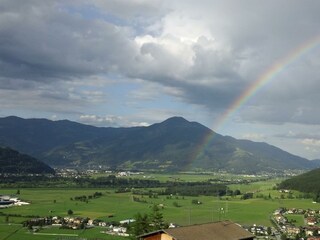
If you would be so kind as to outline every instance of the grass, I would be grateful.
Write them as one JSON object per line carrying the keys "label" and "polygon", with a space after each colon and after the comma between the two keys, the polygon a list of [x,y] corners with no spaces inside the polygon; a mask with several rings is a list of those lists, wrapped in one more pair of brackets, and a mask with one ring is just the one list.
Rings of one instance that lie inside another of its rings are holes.
{"label": "grass", "polygon": [[305,224],[304,222],[304,218],[303,215],[287,214],[289,215],[286,215],[287,218],[289,222],[293,220],[294,224],[297,226],[301,226]]}
{"label": "grass", "polygon": [[[42,188],[24,189],[20,189],[20,199],[31,202],[30,205],[0,209],[0,212],[7,214],[19,214],[23,216],[29,215],[50,216],[66,216],[68,209],[73,210],[74,216],[87,217],[94,219],[98,218],[107,221],[118,221],[134,217],[136,213],[150,213],[153,204],[161,204],[165,206],[162,211],[165,221],[184,225],[209,222],[228,219],[243,225],[257,224],[262,225],[271,226],[270,220],[270,216],[274,210],[281,207],[294,208],[314,209],[319,208],[319,204],[313,204],[311,199],[281,199],[281,194],[272,187],[280,180],[274,179],[266,182],[262,181],[244,185],[231,185],[230,188],[234,190],[239,189],[243,192],[255,192],[254,196],[261,195],[266,197],[241,200],[239,196],[218,198],[213,196],[185,197],[178,196],[168,200],[167,196],[160,196],[157,198],[150,198],[146,196],[143,198],[147,203],[134,202],[131,193],[114,193],[114,190],[106,189],[46,189]],[[0,216],[0,240],[31,239],[55,239],[58,237],[50,234],[75,234],[82,238],[122,239],[124,238],[111,236],[100,233],[103,229],[97,227],[92,229],[82,230],[64,230],[56,228],[41,229],[40,233],[49,235],[35,235],[30,232],[19,224],[28,218],[9,216],[9,223],[12,225],[7,224],[5,216]],[[102,192],[103,196],[99,198],[90,200],[88,203],[71,200],[73,197],[83,195],[91,195],[95,192]],[[1,189],[1,194],[15,194],[18,189]],[[298,216],[290,216],[300,224],[303,219]],[[192,204],[192,199],[196,199],[204,203],[199,205]],[[174,206],[174,202],[178,203],[179,207]]]}
{"label": "grass", "polygon": [[268,191],[273,190],[277,183],[279,183],[284,179],[276,178],[275,179],[271,179],[266,181],[259,181],[248,184],[235,184],[229,185],[230,190],[234,190],[239,189],[242,193],[251,192],[264,192]]}
{"label": "grass", "polygon": [[[18,231],[22,229],[22,225],[18,224],[17,225],[13,224],[0,224],[0,239],[3,240],[8,239],[12,236],[17,234]],[[15,238],[18,239],[20,238]],[[22,237],[21,239],[23,239]]]}
{"label": "grass", "polygon": [[[132,198],[130,194],[126,193],[116,194],[111,191],[107,191],[102,189],[22,189],[19,197],[25,201],[30,201],[31,205],[1,209],[0,211],[9,214],[13,214],[18,213],[22,215],[56,216],[54,215],[62,216],[66,216],[69,209],[73,210],[75,216],[86,217],[93,219],[99,218],[104,219],[109,218],[107,217],[113,214],[114,218],[108,220],[115,220],[117,221],[122,220],[134,215],[138,211],[143,211],[146,206],[132,202]],[[87,203],[73,200],[73,201],[69,199],[82,195],[91,195],[97,191],[102,192],[104,195],[100,198],[91,200]],[[5,194],[10,194],[10,190],[2,190],[0,191]]]}
{"label": "grass", "polygon": [[[259,179],[263,179],[266,177],[262,177],[256,176],[254,177],[246,175],[238,175],[226,173],[207,172],[205,173],[188,172],[176,173],[160,173],[144,172],[139,174],[135,174],[128,176],[123,177],[121,178],[143,179],[148,179],[157,180],[161,182],[165,182],[169,181],[173,182],[176,181],[180,181],[197,182],[206,181],[210,179],[228,180],[232,179],[245,180]],[[105,177],[111,175],[107,173],[99,173],[97,174],[92,174],[91,176],[92,178]]]}
{"label": "grass", "polygon": [[0,240],[22,240],[20,239],[28,240],[55,240],[59,237],[65,236],[71,239],[76,236],[80,238],[95,239],[118,240],[123,240],[127,238],[117,236],[113,236],[101,233],[99,232],[105,230],[99,227],[91,229],[81,230],[75,230],[61,229],[54,227],[43,229],[36,233],[33,233],[28,230],[20,225],[0,225]]}

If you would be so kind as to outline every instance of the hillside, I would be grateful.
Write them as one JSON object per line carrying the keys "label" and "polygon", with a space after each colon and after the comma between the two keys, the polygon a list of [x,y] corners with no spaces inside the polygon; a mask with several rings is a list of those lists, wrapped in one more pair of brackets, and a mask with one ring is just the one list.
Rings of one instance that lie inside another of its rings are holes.
{"label": "hillside", "polygon": [[312,170],[303,174],[293,177],[282,182],[279,186],[280,188],[284,189],[288,189],[297,190],[302,192],[315,193],[320,193],[320,167],[316,169]]}
{"label": "hillside", "polygon": [[18,152],[9,148],[6,148],[0,147],[0,173],[2,174],[6,173],[15,174],[54,174],[55,172],[52,168],[42,162],[41,162],[34,158],[24,154],[21,154]]}
{"label": "hillside", "polygon": [[10,116],[11,117],[0,118],[0,144],[10,147],[24,153],[37,157],[41,157],[43,153],[59,146],[64,146],[75,142],[89,139],[101,136],[108,131],[108,135],[112,135],[112,128],[106,128],[102,129],[95,127],[77,123],[66,120],[58,121],[52,121],[45,119],[23,119],[18,117]]}
{"label": "hillside", "polygon": [[[196,122],[190,122],[180,117],[174,117],[148,127],[116,128],[100,128],[67,121],[51,121],[44,119],[23,119],[15,117],[0,118],[0,144],[8,146],[41,159],[51,166],[71,166],[84,168],[102,166],[111,168],[140,170],[147,169],[169,171],[194,170],[210,170],[214,171],[221,170],[240,173],[273,172],[283,171],[289,169],[311,169],[315,167],[312,162],[300,157],[293,155],[271,145],[244,140],[239,140],[217,134],[210,129]],[[204,146],[204,142],[209,136],[212,140]]]}
{"label": "hillside", "polygon": [[318,167],[320,167],[320,159],[316,159],[312,160],[313,163]]}

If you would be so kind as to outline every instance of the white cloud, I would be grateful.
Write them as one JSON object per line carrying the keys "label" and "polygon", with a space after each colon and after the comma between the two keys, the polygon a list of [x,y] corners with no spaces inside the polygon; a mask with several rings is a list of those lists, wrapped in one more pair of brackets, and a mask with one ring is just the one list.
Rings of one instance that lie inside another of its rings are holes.
{"label": "white cloud", "polygon": [[265,138],[264,134],[252,133],[245,133],[247,134],[243,134],[242,138],[245,139],[251,140],[254,141],[261,141],[265,140],[266,136]]}
{"label": "white cloud", "polygon": [[316,147],[320,147],[320,140],[316,139],[304,139],[300,142],[304,145],[306,145],[310,147],[311,146]]}
{"label": "white cloud", "polygon": [[305,146],[304,148],[306,152],[308,152],[313,155],[315,156],[312,158],[319,158],[320,148],[320,140],[314,139],[303,139],[301,142],[301,144]]}
{"label": "white cloud", "polygon": [[79,117],[79,121],[83,123],[102,127],[123,127],[142,126],[148,126],[151,125],[145,122],[140,122],[130,121],[129,119],[119,116],[107,115],[109,116],[102,116],[92,115],[86,114],[88,115],[82,115]]}

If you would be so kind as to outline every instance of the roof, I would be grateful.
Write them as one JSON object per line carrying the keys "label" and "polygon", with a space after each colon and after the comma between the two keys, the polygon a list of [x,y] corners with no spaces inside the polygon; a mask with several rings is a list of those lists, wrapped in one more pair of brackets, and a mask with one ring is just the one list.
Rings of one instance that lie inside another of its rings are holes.
{"label": "roof", "polygon": [[[251,234],[251,233],[244,229],[240,226],[230,221],[221,221],[217,222],[202,224],[173,228],[163,230],[159,230],[158,233],[166,233],[172,237],[177,240],[194,240],[198,239],[205,240],[213,239],[218,240],[230,240],[247,239],[251,239],[255,236]],[[155,234],[157,232],[152,232],[139,237],[146,237]]]}

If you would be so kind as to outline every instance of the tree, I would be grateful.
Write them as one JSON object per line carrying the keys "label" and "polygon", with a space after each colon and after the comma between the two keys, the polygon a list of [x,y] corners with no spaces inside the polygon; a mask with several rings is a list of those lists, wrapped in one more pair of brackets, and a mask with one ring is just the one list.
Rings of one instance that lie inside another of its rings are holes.
{"label": "tree", "polygon": [[244,195],[240,198],[244,200],[253,198],[253,193],[247,193],[243,194]]}
{"label": "tree", "polygon": [[287,235],[284,233],[282,234],[281,235],[281,240],[286,240],[287,239]]}
{"label": "tree", "polygon": [[152,228],[152,230],[158,230],[163,229],[168,227],[168,225],[164,222],[163,218],[163,214],[161,213],[160,209],[157,205],[153,205],[152,209],[152,213],[150,215],[150,224]]}
{"label": "tree", "polygon": [[[135,218],[135,222],[132,223],[132,226],[130,226],[130,233],[135,237],[151,231],[153,229],[151,229],[149,216],[146,214],[137,213],[134,217]],[[135,239],[137,238],[133,238]]]}
{"label": "tree", "polygon": [[233,194],[236,196],[237,195],[241,195],[241,191],[239,189],[235,189],[237,190],[234,190]]}
{"label": "tree", "polygon": [[30,232],[33,228],[31,223],[30,222],[27,226],[27,227]]}
{"label": "tree", "polygon": [[160,209],[157,205],[153,205],[151,214],[144,214],[138,213],[134,216],[135,220],[136,221],[131,224],[131,227],[129,224],[129,231],[133,236],[134,237],[153,231],[167,228],[168,224],[163,220],[163,214],[162,214]]}
{"label": "tree", "polygon": [[73,215],[73,212],[70,208],[67,212],[68,215]]}
{"label": "tree", "polygon": [[271,227],[267,227],[267,231],[268,235],[271,235],[272,234],[272,230]]}
{"label": "tree", "polygon": [[181,207],[181,205],[177,202],[173,202],[173,206],[176,207]]}

